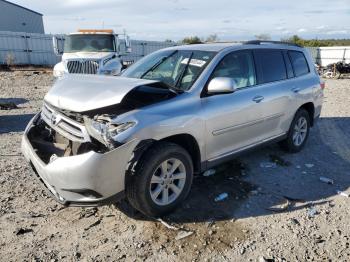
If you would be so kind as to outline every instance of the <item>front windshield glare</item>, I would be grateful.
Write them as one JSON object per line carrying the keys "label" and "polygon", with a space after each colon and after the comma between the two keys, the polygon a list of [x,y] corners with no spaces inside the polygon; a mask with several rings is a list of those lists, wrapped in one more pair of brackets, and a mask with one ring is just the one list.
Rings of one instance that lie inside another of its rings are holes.
{"label": "front windshield glare", "polygon": [[64,52],[113,52],[115,51],[114,44],[114,36],[112,35],[85,34],[84,34],[80,35],[70,35],[66,37],[65,42]]}
{"label": "front windshield glare", "polygon": [[166,50],[153,53],[140,60],[125,71],[122,76],[126,77],[147,79],[152,80],[157,80],[162,82],[169,86],[177,89],[186,90],[190,88],[201,73],[215,55],[215,52],[192,50]]}

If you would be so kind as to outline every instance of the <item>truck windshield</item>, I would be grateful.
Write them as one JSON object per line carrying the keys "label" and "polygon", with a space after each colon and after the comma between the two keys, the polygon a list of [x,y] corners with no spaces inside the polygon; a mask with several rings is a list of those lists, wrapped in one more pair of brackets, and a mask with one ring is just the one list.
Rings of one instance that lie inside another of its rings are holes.
{"label": "truck windshield", "polygon": [[68,53],[77,52],[115,52],[114,35],[90,34],[79,34],[77,35],[70,35],[66,37],[65,41],[64,52]]}
{"label": "truck windshield", "polygon": [[212,52],[195,50],[162,50],[149,55],[139,61],[128,68],[122,75],[123,77],[139,78],[153,80],[158,80],[175,89],[179,89],[184,91],[190,89],[193,84],[214,56],[215,56],[216,52]]}

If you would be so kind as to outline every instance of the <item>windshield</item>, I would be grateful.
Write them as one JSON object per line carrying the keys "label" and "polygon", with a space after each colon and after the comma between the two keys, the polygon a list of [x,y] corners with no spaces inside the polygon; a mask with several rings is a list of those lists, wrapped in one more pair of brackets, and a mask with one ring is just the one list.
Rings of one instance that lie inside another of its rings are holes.
{"label": "windshield", "polygon": [[68,52],[115,52],[114,37],[113,35],[86,34],[80,34],[76,35],[70,35],[65,38],[65,41],[64,52],[70,53]]}
{"label": "windshield", "polygon": [[199,76],[204,69],[215,55],[216,52],[201,51],[195,50],[163,50],[149,55],[139,61],[127,69],[122,75],[123,77],[139,78],[153,80],[158,80],[175,89],[188,90]]}

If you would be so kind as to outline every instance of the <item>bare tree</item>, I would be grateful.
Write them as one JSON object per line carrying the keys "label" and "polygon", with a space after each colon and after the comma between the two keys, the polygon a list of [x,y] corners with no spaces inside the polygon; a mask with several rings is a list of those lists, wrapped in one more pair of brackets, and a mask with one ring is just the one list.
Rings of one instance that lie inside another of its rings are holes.
{"label": "bare tree", "polygon": [[268,34],[263,33],[263,34],[254,35],[256,36],[254,37],[258,40],[271,40],[271,36]]}
{"label": "bare tree", "polygon": [[13,53],[7,53],[5,57],[6,65],[9,67],[13,65],[14,65],[15,59],[15,55],[14,57]]}
{"label": "bare tree", "polygon": [[218,34],[213,34],[209,35],[206,39],[205,42],[217,42],[219,39],[217,35]]}

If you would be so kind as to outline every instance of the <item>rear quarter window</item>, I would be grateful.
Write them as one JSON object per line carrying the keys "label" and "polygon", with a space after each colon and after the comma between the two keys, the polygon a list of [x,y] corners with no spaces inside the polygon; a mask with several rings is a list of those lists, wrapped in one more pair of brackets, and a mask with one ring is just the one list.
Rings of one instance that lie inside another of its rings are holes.
{"label": "rear quarter window", "polygon": [[258,49],[254,51],[254,57],[257,69],[258,83],[260,84],[272,82],[286,79],[287,77],[286,69],[284,60],[283,55],[281,50],[269,49]]}
{"label": "rear quarter window", "polygon": [[288,54],[290,58],[293,67],[294,73],[294,74],[296,77],[304,75],[310,72],[307,61],[303,53],[298,51],[288,51]]}
{"label": "rear quarter window", "polygon": [[287,71],[288,78],[292,78],[294,77],[294,73],[292,65],[290,61],[290,59],[288,55],[287,50],[283,50],[283,54],[286,67]]}

